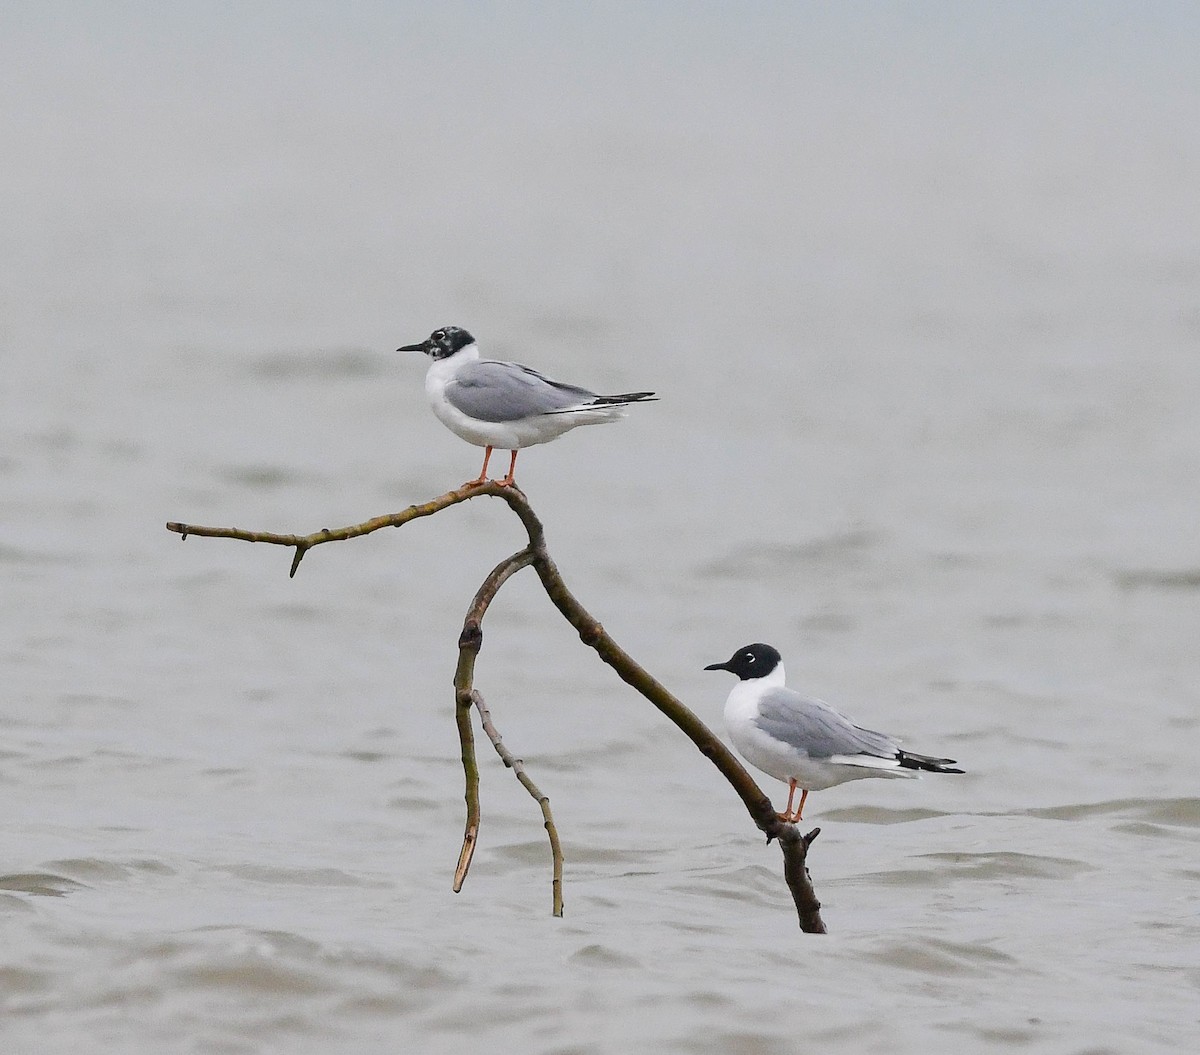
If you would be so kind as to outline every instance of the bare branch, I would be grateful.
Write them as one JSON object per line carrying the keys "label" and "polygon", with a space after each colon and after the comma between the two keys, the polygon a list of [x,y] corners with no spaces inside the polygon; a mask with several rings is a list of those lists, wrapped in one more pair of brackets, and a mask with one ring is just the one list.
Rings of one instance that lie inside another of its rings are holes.
{"label": "bare branch", "polygon": [[[522,520],[531,539],[542,536],[542,526],[520,491],[514,487],[506,487],[495,481],[486,481],[480,484],[472,483],[446,493],[426,503],[411,506],[400,512],[377,517],[361,523],[338,529],[325,528],[307,535],[284,534],[251,531],[235,528],[209,527],[168,521],[166,530],[179,534],[184,541],[189,535],[232,539],[290,547],[296,550],[289,574],[293,578],[305,553],[310,549],[323,543],[346,540],[369,534],[386,527],[400,527],[414,520],[435,514],[448,507],[482,495],[492,495],[506,498]],[[512,501],[519,496],[519,503]]]}
{"label": "bare branch", "polygon": [[[782,821],[752,777],[718,737],[688,708],[621,648],[568,590],[546,548],[543,526],[520,489],[493,481],[466,484],[427,503],[338,530],[325,529],[307,536],[287,535],[171,523],[166,528],[186,538],[189,534],[282,545],[296,549],[290,572],[293,576],[304,554],[315,545],[357,537],[387,527],[396,527],[483,494],[503,498],[525,526],[530,545],[497,566],[481,587],[464,624],[456,680],[456,712],[467,785],[468,821],[455,881],[458,890],[469,866],[478,832],[478,775],[468,709],[475,703],[472,693],[474,664],[482,639],[480,620],[496,591],[512,573],[532,563],[551,601],[601,659],[672,721],[722,773],[742,800],[750,816],[770,841],[778,838],[784,858],[784,874],[795,903],[801,928],[806,932],[826,933],[806,865],[807,850],[820,831],[819,827],[803,836],[795,826]],[[547,816],[552,850],[558,839]],[[556,906],[561,905],[556,876]],[[534,789],[530,790],[540,802],[544,797]]]}

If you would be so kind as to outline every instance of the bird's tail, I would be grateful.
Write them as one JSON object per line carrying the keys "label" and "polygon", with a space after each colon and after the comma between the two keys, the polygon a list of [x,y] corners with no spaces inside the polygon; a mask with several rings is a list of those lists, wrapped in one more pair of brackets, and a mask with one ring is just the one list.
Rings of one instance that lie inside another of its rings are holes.
{"label": "bird's tail", "polygon": [[593,401],[593,405],[618,405],[646,401],[653,401],[657,398],[654,392],[636,392],[609,396],[599,396]]}
{"label": "bird's tail", "polygon": [[964,769],[954,768],[956,760],[945,758],[936,758],[908,752],[901,750],[898,754],[899,764],[903,768],[939,773],[964,773]]}
{"label": "bird's tail", "polygon": [[598,396],[591,400],[558,410],[548,412],[552,414],[572,414],[588,410],[598,410],[623,406],[644,401],[656,401],[655,392],[637,392],[607,396]]}

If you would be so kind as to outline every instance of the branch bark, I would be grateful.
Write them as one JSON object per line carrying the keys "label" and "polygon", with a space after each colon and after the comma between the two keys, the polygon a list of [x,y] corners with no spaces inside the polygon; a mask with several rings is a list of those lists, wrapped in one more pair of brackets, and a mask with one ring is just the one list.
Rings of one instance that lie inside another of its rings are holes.
{"label": "branch bark", "polygon": [[[207,527],[171,522],[165,526],[185,539],[190,535],[229,538],[284,546],[295,549],[289,575],[294,576],[304,555],[316,545],[358,537],[386,527],[397,527],[484,494],[502,498],[522,523],[528,536],[528,546],[499,564],[484,581],[469,608],[459,643],[459,658],[455,676],[456,715],[466,782],[467,822],[455,880],[456,891],[462,887],[478,836],[479,820],[478,774],[469,709],[485,710],[473,687],[474,664],[482,643],[482,617],[503,583],[524,566],[533,566],[551,602],[599,657],[679,728],[718,769],[740,797],[752,820],[770,841],[777,838],[784,857],[784,877],[792,895],[801,928],[809,933],[826,933],[819,905],[806,865],[808,848],[821,831],[818,827],[803,835],[794,825],[783,822],[745,767],[697,716],[617,644],[569,591],[546,547],[543,525],[520,490],[494,481],[467,484],[423,504],[340,529],[325,529],[303,536]],[[522,782],[542,806],[556,864],[554,889],[556,914],[561,914],[561,857],[547,799],[531,783]],[[498,735],[492,742],[501,751]]]}

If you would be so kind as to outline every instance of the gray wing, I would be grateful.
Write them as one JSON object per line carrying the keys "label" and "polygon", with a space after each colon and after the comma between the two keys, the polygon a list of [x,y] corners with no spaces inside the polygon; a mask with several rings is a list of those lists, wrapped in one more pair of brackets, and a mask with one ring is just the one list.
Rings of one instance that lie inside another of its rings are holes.
{"label": "gray wing", "polygon": [[755,724],[769,735],[807,753],[810,758],[821,759],[837,755],[866,754],[883,758],[897,758],[899,744],[887,735],[859,727],[823,701],[807,698],[787,688],[778,688],[767,693],[760,702]]}
{"label": "gray wing", "polygon": [[521,364],[499,361],[484,360],[465,364],[445,388],[444,395],[450,405],[478,421],[505,422],[543,414],[553,413],[598,399],[597,394],[585,389],[552,380]]}

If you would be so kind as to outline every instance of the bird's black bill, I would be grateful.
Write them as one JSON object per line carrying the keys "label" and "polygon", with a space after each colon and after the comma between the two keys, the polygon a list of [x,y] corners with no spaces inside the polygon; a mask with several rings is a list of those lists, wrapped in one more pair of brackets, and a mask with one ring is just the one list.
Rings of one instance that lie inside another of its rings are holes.
{"label": "bird's black bill", "polygon": [[708,671],[715,670],[728,670],[728,663],[715,663],[704,667],[704,670]]}
{"label": "bird's black bill", "polygon": [[426,352],[428,345],[428,341],[401,347],[397,348],[397,352],[414,351]]}

